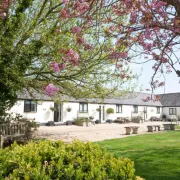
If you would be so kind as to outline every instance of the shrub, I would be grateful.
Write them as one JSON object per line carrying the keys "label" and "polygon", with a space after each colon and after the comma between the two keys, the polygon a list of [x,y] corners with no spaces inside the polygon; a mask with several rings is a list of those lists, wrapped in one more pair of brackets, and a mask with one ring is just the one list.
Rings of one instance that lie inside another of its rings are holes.
{"label": "shrub", "polygon": [[69,107],[65,110],[67,110],[67,112],[71,112],[71,108]]}
{"label": "shrub", "polygon": [[91,121],[86,117],[80,117],[75,119],[74,120],[74,124],[80,126],[82,126],[85,121],[87,123]]}
{"label": "shrub", "polygon": [[164,113],[162,116],[163,119],[166,119],[166,115]]}
{"label": "shrub", "polygon": [[111,154],[105,151],[100,149],[98,145],[90,143],[91,142],[86,143],[75,141],[70,144],[66,144],[61,141],[51,142],[53,141],[44,140],[46,141],[31,142],[24,146],[20,146],[14,143],[11,147],[0,150],[0,163],[0,172],[0,179],[31,179],[46,180],[57,179],[70,180],[68,179],[77,180],[85,179],[102,180],[109,179],[116,180],[120,179],[125,180],[131,180],[136,179],[134,172],[134,163],[130,160],[126,158],[116,158]]}
{"label": "shrub", "polygon": [[12,124],[17,124],[21,123],[26,125],[25,132],[25,134],[22,138],[21,136],[21,140],[29,140],[33,138],[34,138],[35,132],[39,126],[40,125],[33,120],[28,120],[28,119],[23,117],[23,116],[19,114],[9,113],[8,113],[3,116],[0,116],[0,125],[2,124],[8,126],[10,126]]}
{"label": "shrub", "polygon": [[114,113],[114,109],[113,108],[109,108],[106,110],[107,114],[113,114]]}
{"label": "shrub", "polygon": [[143,120],[141,116],[135,116],[131,118],[131,122],[134,123],[141,123],[142,119]]}

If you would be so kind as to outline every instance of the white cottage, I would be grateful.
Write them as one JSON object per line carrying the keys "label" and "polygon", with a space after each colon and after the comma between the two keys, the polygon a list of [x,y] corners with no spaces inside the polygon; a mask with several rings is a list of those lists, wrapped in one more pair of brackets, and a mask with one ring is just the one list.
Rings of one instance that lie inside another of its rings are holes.
{"label": "white cottage", "polygon": [[180,119],[180,97],[180,93],[167,93],[169,94],[164,94],[160,95],[161,97],[161,103],[163,107],[163,111],[162,114],[166,115],[166,118],[169,119],[173,119],[175,117],[179,117],[178,119]]}
{"label": "white cottage", "polygon": [[[25,91],[18,96],[18,100],[16,104],[11,108],[10,112],[16,113],[20,114],[29,119],[35,119],[38,123],[44,124],[49,121],[53,121],[61,123],[64,123],[69,120],[72,120],[78,117],[88,117],[92,116],[96,120],[101,120],[101,122],[106,122],[107,119],[111,119],[114,120],[118,117],[128,117],[130,118],[134,116],[141,116],[144,120],[148,120],[152,117],[156,117],[160,118],[163,111],[163,107],[160,101],[151,102],[153,101],[144,102],[143,99],[151,95],[144,93],[133,93],[129,94],[124,97],[116,98],[108,98],[103,100],[97,99],[79,99],[79,100],[72,98],[66,99],[68,98],[63,97],[64,101],[60,104],[54,103],[49,96],[37,94],[34,94],[33,100],[28,93],[29,92]],[[106,111],[109,107],[114,109],[114,113],[108,115]]]}

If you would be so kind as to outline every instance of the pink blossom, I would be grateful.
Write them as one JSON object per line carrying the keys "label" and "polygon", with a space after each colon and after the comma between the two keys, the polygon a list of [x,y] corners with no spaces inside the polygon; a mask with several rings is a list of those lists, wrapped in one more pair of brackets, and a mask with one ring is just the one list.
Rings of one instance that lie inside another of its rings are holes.
{"label": "pink blossom", "polygon": [[54,72],[60,72],[60,71],[65,69],[66,65],[67,64],[62,63],[60,64],[56,62],[51,63],[50,65],[53,69]]}
{"label": "pink blossom", "polygon": [[83,38],[81,37],[77,37],[76,41],[77,39],[77,43],[82,44],[85,42]]}
{"label": "pink blossom", "polygon": [[146,29],[145,33],[144,34],[145,38],[149,40],[151,39],[151,33],[150,29]]}
{"label": "pink blossom", "polygon": [[165,82],[162,82],[158,84],[158,87],[161,87],[165,85]]}
{"label": "pink blossom", "polygon": [[137,19],[137,13],[134,11],[132,11],[130,17],[130,21],[131,23],[135,23]]}
{"label": "pink blossom", "polygon": [[56,87],[51,83],[49,84],[46,86],[45,86],[44,90],[45,94],[47,94],[49,96],[54,96],[59,90],[60,89]]}
{"label": "pink blossom", "polygon": [[62,19],[66,19],[70,17],[69,11],[65,9],[64,9],[60,11],[60,16]]}
{"label": "pink blossom", "polygon": [[4,12],[2,13],[0,13],[0,17],[3,19],[8,15]]}
{"label": "pink blossom", "polygon": [[62,0],[63,5],[64,4],[68,4],[69,2],[69,0]]}
{"label": "pink blossom", "polygon": [[54,72],[59,72],[60,71],[59,64],[56,62],[51,63],[50,65],[53,69]]}
{"label": "pink blossom", "polygon": [[84,49],[85,51],[89,50],[93,48],[93,46],[87,43],[84,44]]}
{"label": "pink blossom", "polygon": [[110,25],[109,30],[113,31],[117,28],[115,26],[111,26]]}
{"label": "pink blossom", "polygon": [[151,100],[151,97],[149,96],[145,97],[147,98],[142,99],[142,101],[147,102]]}
{"label": "pink blossom", "polygon": [[144,49],[150,51],[152,49],[153,45],[152,43],[144,43],[143,46]]}
{"label": "pink blossom", "polygon": [[64,61],[67,62],[71,62],[73,66],[74,65],[79,65],[79,61],[78,63],[79,59],[79,57],[78,53],[74,52],[71,48],[65,55],[63,58]]}
{"label": "pink blossom", "polygon": [[72,33],[76,34],[77,33],[81,32],[81,27],[77,26],[76,26],[72,29]]}
{"label": "pink blossom", "polygon": [[[85,13],[89,8],[89,6],[87,2],[82,1],[80,2],[76,2],[75,5],[75,9],[81,14]],[[78,16],[78,13],[77,14]]]}
{"label": "pink blossom", "polygon": [[70,56],[74,54],[74,52],[71,48],[67,53],[68,56]]}
{"label": "pink blossom", "polygon": [[59,67],[60,71],[65,69],[66,68],[66,64],[65,63],[61,63],[60,65],[59,63]]}
{"label": "pink blossom", "polygon": [[61,30],[60,29],[56,29],[56,33],[59,34],[61,33]]}
{"label": "pink blossom", "polygon": [[112,53],[109,57],[112,59],[120,59],[118,58],[126,59],[128,57],[128,53],[126,52],[116,52]]}

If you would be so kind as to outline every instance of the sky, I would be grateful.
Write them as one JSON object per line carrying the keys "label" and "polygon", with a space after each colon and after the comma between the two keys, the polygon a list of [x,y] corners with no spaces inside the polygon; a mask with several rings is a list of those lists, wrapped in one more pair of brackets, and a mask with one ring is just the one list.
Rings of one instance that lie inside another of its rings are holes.
{"label": "sky", "polygon": [[[138,80],[137,85],[136,91],[139,91],[139,88],[142,84],[142,87],[144,90],[149,88],[150,90],[150,81],[154,71],[153,71],[152,67],[154,63],[152,61],[151,63],[147,63],[142,65],[138,65],[136,64],[131,66],[132,69],[134,73],[136,73],[141,74],[141,75]],[[177,75],[173,70],[173,72],[169,74],[165,74],[165,78],[166,78],[165,82],[165,86],[163,87],[157,88],[154,93],[157,94],[172,93],[176,92],[180,92],[180,77],[177,77]],[[160,81],[160,82],[164,81],[162,77],[164,76],[160,76],[156,79]],[[178,67],[179,71],[180,69],[180,65]],[[146,92],[148,91],[144,91],[142,92]],[[180,56],[180,53],[179,54]]]}

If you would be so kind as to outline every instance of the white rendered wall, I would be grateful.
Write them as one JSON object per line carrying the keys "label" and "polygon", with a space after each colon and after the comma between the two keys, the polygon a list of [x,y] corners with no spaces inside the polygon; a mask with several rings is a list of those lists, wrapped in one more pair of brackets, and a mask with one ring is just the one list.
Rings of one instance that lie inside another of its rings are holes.
{"label": "white rendered wall", "polygon": [[154,117],[160,118],[162,114],[162,107],[160,107],[160,112],[161,113],[157,114],[157,107],[148,107],[147,110],[147,119],[151,119],[149,118]]}
{"label": "white rendered wall", "polygon": [[[118,117],[127,117],[131,118],[133,116],[140,116],[144,118],[144,112],[143,114],[144,108],[144,106],[138,106],[138,113],[133,113],[133,105],[122,105],[122,113],[116,113],[116,104],[96,104],[88,103],[88,113],[79,113],[79,103],[68,102],[64,102],[63,104],[62,113],[62,121],[65,122],[68,120],[73,120],[74,118],[81,117],[88,117],[93,116],[95,121],[99,119],[99,112],[95,109],[98,109],[100,105],[101,107],[101,117],[103,117],[102,110],[104,105],[105,115],[105,122],[108,118],[109,119],[115,120]],[[160,118],[162,112],[162,108],[160,108],[160,114],[157,114],[157,110],[156,107],[147,107],[147,120],[149,120],[152,116]],[[107,114],[106,111],[109,108],[113,108],[114,110],[114,114]],[[71,108],[71,112],[67,112],[67,108],[69,107]]]}
{"label": "white rendered wall", "polygon": [[34,119],[34,117],[36,122],[45,123],[49,121],[53,121],[54,119],[54,112],[50,110],[50,107],[54,107],[54,102],[47,101],[43,101],[41,105],[37,104],[37,112],[24,112],[24,100],[18,100],[14,106],[8,111],[10,112],[20,114],[24,117],[25,117],[29,119]]}
{"label": "white rendered wall", "polygon": [[[79,110],[79,103],[67,102],[63,102],[62,107],[62,122],[65,122],[69,120],[73,120],[73,119],[77,118],[77,114]],[[67,112],[67,108],[71,108],[71,111],[69,112]]]}
{"label": "white rendered wall", "polygon": [[177,115],[175,116],[180,116],[180,107],[163,107],[163,111],[162,114],[166,115],[167,120],[168,119],[172,119],[175,115],[169,115],[169,108],[176,108]]}
{"label": "white rendered wall", "polygon": [[[104,105],[105,115],[105,120],[110,119],[114,120],[118,117],[127,117],[131,118],[133,116],[141,116],[144,118],[143,112],[144,110],[144,106],[138,106],[138,113],[133,113],[133,106],[131,105],[122,105],[122,113],[116,113],[116,104],[88,104],[88,113],[79,113],[79,103],[69,102],[63,102],[62,104],[61,111],[62,109],[61,116],[61,122],[65,122],[68,120],[72,120],[78,117],[86,117],[93,116],[95,121],[99,119],[99,112],[95,109],[98,109],[100,105],[102,110]],[[50,107],[54,107],[54,102],[48,101],[43,101],[41,105],[37,104],[37,112],[24,112],[24,100],[20,100],[11,108],[10,112],[16,113],[20,114],[29,119],[34,119],[35,117],[35,121],[42,123],[45,123],[49,121],[53,121],[54,119],[54,112],[50,110]],[[147,107],[147,119],[149,119],[153,116],[160,117],[162,113],[162,108],[160,108],[160,114],[155,113],[157,112],[157,111],[156,107]],[[107,115],[106,111],[109,107],[114,109],[114,114]],[[163,113],[164,114],[169,115],[169,108],[164,108]],[[180,116],[180,108],[177,108],[177,112]],[[67,112],[67,108],[71,108],[71,112]],[[102,112],[101,110],[101,115],[103,118]],[[172,117],[167,117],[170,118]]]}

